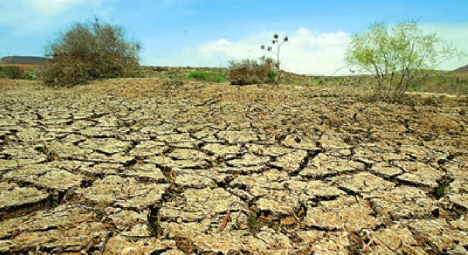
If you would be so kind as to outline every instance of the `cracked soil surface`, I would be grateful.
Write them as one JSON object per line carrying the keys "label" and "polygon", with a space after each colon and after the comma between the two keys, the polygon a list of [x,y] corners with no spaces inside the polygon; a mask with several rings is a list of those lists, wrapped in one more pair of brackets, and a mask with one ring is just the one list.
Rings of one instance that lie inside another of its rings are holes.
{"label": "cracked soil surface", "polygon": [[428,103],[413,106],[363,102],[345,90],[290,86],[273,87],[269,85],[237,87],[224,84],[182,83],[153,79],[118,79],[97,82],[69,89],[54,90],[30,81],[0,80],[0,254],[466,254],[468,249],[468,140],[467,97],[419,96]]}

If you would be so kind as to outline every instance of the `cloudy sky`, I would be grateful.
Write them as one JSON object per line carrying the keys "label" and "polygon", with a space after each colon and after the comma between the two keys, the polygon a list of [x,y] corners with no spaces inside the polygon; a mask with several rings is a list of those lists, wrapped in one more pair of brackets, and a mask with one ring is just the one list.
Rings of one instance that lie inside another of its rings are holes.
{"label": "cloudy sky", "polygon": [[[141,64],[148,65],[192,66],[226,66],[231,59],[255,58],[265,54],[260,45],[269,43],[274,32],[289,37],[290,41],[282,46],[281,53],[282,64],[286,70],[306,74],[339,74],[345,72],[343,56],[352,34],[365,32],[372,22],[385,22],[390,25],[407,20],[417,20],[421,28],[428,32],[439,34],[442,38],[468,53],[468,0],[287,0],[76,0],[0,0],[0,57],[11,55],[26,55],[43,56],[44,46],[55,38],[60,31],[66,31],[74,22],[85,22],[97,16],[100,20],[124,27],[128,38],[142,43]],[[442,69],[452,69],[468,64],[467,56],[443,63]]]}

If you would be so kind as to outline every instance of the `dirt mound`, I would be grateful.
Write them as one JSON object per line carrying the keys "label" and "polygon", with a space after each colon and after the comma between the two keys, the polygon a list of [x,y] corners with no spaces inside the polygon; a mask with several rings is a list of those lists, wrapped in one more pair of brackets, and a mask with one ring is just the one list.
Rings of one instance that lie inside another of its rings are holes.
{"label": "dirt mound", "polygon": [[451,72],[453,73],[468,73],[468,65],[461,67],[456,69]]}
{"label": "dirt mound", "polygon": [[422,105],[398,105],[364,102],[355,97],[355,92],[328,88],[262,85],[238,87],[228,85],[151,79],[113,79],[76,87],[56,90],[41,86],[33,81],[0,80],[0,254],[55,254],[59,253],[78,254],[245,254],[466,254],[468,244],[466,213],[468,207],[467,172],[468,152],[467,97],[434,97]]}

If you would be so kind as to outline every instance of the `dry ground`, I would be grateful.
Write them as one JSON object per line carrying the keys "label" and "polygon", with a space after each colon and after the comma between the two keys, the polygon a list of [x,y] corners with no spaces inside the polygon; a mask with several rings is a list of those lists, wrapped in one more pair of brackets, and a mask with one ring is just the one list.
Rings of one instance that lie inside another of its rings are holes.
{"label": "dry ground", "polygon": [[356,92],[340,89],[299,86],[277,86],[266,85],[239,87],[222,84],[210,84],[153,79],[120,79],[96,82],[66,90],[55,90],[41,86],[37,82],[0,80],[0,254],[310,254],[467,254],[468,165],[467,97],[436,95],[414,95],[415,105],[397,105],[365,102],[356,97]]}

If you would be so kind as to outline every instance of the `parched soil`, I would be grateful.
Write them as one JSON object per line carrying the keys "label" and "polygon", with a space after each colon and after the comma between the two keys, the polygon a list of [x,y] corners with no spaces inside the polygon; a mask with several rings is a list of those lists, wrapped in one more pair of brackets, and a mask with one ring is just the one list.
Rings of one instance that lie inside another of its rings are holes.
{"label": "parched soil", "polygon": [[265,85],[238,87],[227,85],[152,79],[116,79],[65,89],[53,90],[32,81],[0,80],[0,254],[466,254],[468,249],[467,223],[468,193],[468,98],[442,95],[413,95],[416,105],[402,105],[364,102],[350,89]]}

